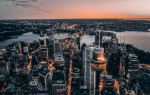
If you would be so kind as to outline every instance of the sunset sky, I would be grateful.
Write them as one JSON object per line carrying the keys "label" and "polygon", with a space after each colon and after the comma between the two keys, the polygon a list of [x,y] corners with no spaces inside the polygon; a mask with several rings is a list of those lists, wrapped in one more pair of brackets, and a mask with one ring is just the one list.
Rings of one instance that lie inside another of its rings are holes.
{"label": "sunset sky", "polygon": [[0,0],[0,19],[61,19],[80,18],[150,18],[150,0]]}

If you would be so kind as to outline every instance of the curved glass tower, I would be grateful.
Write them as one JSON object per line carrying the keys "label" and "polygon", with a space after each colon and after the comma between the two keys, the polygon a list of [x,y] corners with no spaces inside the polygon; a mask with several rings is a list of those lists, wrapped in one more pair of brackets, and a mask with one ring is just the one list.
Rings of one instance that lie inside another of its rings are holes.
{"label": "curved glass tower", "polygon": [[91,60],[91,67],[94,72],[94,95],[99,95],[100,91],[100,74],[103,73],[107,73],[107,68],[106,67],[107,63],[107,59],[105,57],[104,52],[104,48],[95,48],[93,52],[93,56]]}

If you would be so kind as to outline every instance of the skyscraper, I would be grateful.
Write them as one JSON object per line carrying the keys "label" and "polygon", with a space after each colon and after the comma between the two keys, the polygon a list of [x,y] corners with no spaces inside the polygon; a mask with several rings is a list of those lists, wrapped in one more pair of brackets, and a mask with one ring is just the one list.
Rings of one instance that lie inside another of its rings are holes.
{"label": "skyscraper", "polygon": [[106,65],[107,61],[106,58],[104,56],[104,50],[103,48],[89,47],[85,47],[84,56],[83,60],[84,58],[84,84],[85,88],[87,86],[89,90],[89,94],[92,95],[97,95],[97,91],[99,94],[100,75],[103,72],[107,73],[105,72],[107,72],[106,67],[107,63]]}
{"label": "skyscraper", "polygon": [[49,40],[48,36],[44,35],[46,36],[40,38],[39,40],[40,44],[40,57],[41,57],[40,61],[47,61],[49,57],[48,54],[48,48],[49,42],[48,38]]}

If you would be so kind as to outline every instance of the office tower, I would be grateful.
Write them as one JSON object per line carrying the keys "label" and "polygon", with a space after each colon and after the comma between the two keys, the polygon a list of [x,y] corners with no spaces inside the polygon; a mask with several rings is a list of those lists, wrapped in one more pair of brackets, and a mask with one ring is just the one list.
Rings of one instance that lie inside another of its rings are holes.
{"label": "office tower", "polygon": [[60,40],[55,40],[54,43],[54,53],[57,53],[62,52],[62,44]]}
{"label": "office tower", "polygon": [[107,67],[106,69],[107,61],[104,55],[104,48],[94,48],[92,60],[91,58],[91,65],[92,69],[94,72],[94,88],[95,86],[94,90],[95,88],[94,94],[97,95],[99,94],[97,93],[100,93],[99,87],[100,81],[100,74],[103,73],[107,73]]}
{"label": "office tower", "polygon": [[40,47],[43,48],[48,46],[49,42],[49,38],[46,34],[42,37],[41,36],[39,40],[40,44]]}
{"label": "office tower", "polygon": [[120,60],[119,73],[120,76],[124,77],[125,75],[125,66],[127,62],[126,58],[127,60],[127,52],[125,44],[121,44],[120,47],[120,54],[121,52]]}
{"label": "office tower", "polygon": [[110,51],[115,53],[118,52],[118,40],[116,34],[112,32],[98,31],[96,34],[95,40],[95,44],[99,46],[99,45],[105,48],[105,49],[108,48],[110,49]]}
{"label": "office tower", "polygon": [[40,44],[40,58],[41,56],[40,60],[43,61],[47,61],[49,57],[48,54],[48,50],[49,40],[48,36],[44,35],[46,36],[40,38],[39,40]]}
{"label": "office tower", "polygon": [[54,57],[54,37],[53,33],[50,33],[49,36],[49,40],[48,53],[49,57]]}
{"label": "office tower", "polygon": [[83,63],[84,71],[84,88],[87,88],[87,92],[88,90],[89,92],[88,91],[89,95],[93,95],[94,93],[94,80],[93,82],[94,78],[94,72],[91,68],[91,64],[89,63],[91,63],[90,59],[91,59],[93,55],[93,51],[94,47],[88,47],[86,45],[84,50],[83,51],[83,55],[82,53],[83,57],[83,61],[84,65]]}
{"label": "office tower", "polygon": [[105,57],[104,56],[104,50],[103,48],[89,47],[85,47],[84,56],[83,61],[84,59],[84,86],[87,86],[89,90],[89,94],[92,95],[97,95],[99,93],[100,75],[102,72],[105,73],[107,73],[106,64],[107,66],[107,61]]}
{"label": "office tower", "polygon": [[24,47],[23,48],[23,52],[25,56],[25,60],[26,64],[28,63],[29,51],[28,47],[26,46]]}
{"label": "office tower", "polygon": [[59,53],[55,54],[54,59],[55,60],[54,65],[56,69],[55,70],[53,73],[53,77],[52,84],[53,95],[65,95],[66,93],[66,84],[65,73],[66,75],[65,70],[65,64],[63,55],[60,51]]}
{"label": "office tower", "polygon": [[127,68],[127,76],[129,79],[133,79],[139,71],[139,63],[140,63],[137,56],[134,54],[129,54],[128,58],[129,60]]}

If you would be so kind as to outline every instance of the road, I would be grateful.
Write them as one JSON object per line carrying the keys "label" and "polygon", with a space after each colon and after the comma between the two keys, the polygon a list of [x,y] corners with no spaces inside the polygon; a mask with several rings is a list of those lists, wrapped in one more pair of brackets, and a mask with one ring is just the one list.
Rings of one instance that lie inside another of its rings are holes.
{"label": "road", "polygon": [[69,71],[69,77],[67,85],[67,95],[71,95],[71,88],[72,76],[72,58],[70,58],[70,62]]}
{"label": "road", "polygon": [[119,84],[118,80],[115,79],[114,85],[114,89],[115,87],[116,89],[120,94],[119,90],[120,86],[119,88]]}

